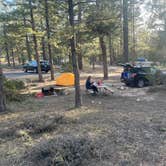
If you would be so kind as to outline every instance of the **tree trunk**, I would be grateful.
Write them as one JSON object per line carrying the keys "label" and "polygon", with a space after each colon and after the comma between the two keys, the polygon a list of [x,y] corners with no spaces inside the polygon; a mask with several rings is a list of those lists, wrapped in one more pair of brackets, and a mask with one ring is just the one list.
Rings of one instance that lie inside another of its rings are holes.
{"label": "tree trunk", "polygon": [[79,51],[78,54],[78,64],[79,70],[83,70],[83,60],[81,51]]}
{"label": "tree trunk", "polygon": [[11,66],[9,53],[8,45],[9,44],[5,43],[5,47],[6,55],[8,66]]}
{"label": "tree trunk", "polygon": [[3,30],[5,41],[4,45],[5,44],[6,57],[8,64],[8,66],[11,66],[9,54],[9,52],[7,40],[6,27],[4,23]]}
{"label": "tree trunk", "polygon": [[12,59],[13,67],[15,67],[15,60],[13,48],[11,50],[11,55]]}
{"label": "tree trunk", "polygon": [[113,65],[113,57],[112,44],[112,38],[110,34],[108,41],[109,39],[109,53],[110,57],[109,55],[110,59],[110,65]]}
{"label": "tree trunk", "polygon": [[103,68],[104,78],[105,80],[108,79],[108,70],[107,59],[106,46],[104,40],[104,36],[100,36],[99,38],[101,50],[102,50],[102,54]]}
{"label": "tree trunk", "polygon": [[18,56],[18,63],[21,64],[21,57],[18,47],[16,45],[16,52]]}
{"label": "tree trunk", "polygon": [[94,56],[92,56],[91,59],[92,69],[95,70],[96,57]]}
{"label": "tree trunk", "polygon": [[54,80],[55,79],[54,75],[54,71],[53,64],[52,55],[50,41],[50,29],[49,20],[48,5],[48,0],[45,0],[45,13],[46,25],[47,35],[48,43],[48,47],[49,61],[51,69],[51,80]]}
{"label": "tree trunk", "polygon": [[[26,49],[28,57],[28,60],[31,61],[32,60],[30,47],[29,40],[27,32],[25,36],[26,44]],[[24,23],[24,27],[26,27],[26,20],[24,15],[23,19]]]}
{"label": "tree trunk", "polygon": [[3,74],[1,66],[0,67],[0,112],[2,112],[6,111],[6,103],[5,96],[3,88]]}
{"label": "tree trunk", "polygon": [[[81,71],[83,68],[83,60],[81,48],[80,43],[81,45],[81,35],[79,29],[76,36],[77,37],[77,41],[78,53],[77,51],[78,59],[78,66]],[[82,11],[81,4],[80,0],[78,2],[78,24],[82,23],[81,22],[82,12],[81,14]]]}
{"label": "tree trunk", "polygon": [[127,62],[129,61],[128,54],[129,53],[128,48],[128,0],[123,0],[123,50],[124,54],[123,52],[124,56],[124,61]]}
{"label": "tree trunk", "polygon": [[46,38],[42,37],[42,44],[41,42],[42,46],[42,50],[43,60],[48,60],[47,56],[46,55],[46,44],[45,39]]}
{"label": "tree trunk", "polygon": [[[35,51],[35,58],[37,62],[38,66],[38,70],[39,82],[42,82],[43,80],[42,74],[41,70],[40,61],[38,50],[38,45],[37,41],[36,36],[37,35],[33,34],[34,47]],[[35,32],[35,24],[33,14],[32,0],[29,0],[30,13],[31,21],[32,30]]]}
{"label": "tree trunk", "polygon": [[123,2],[122,1],[124,0],[120,0],[120,18],[119,16],[120,20],[120,42],[119,47],[121,59],[123,56]]}
{"label": "tree trunk", "polygon": [[132,25],[131,23],[132,27],[131,30],[132,28],[132,56],[133,58],[136,57],[136,42],[135,29],[135,7],[134,0],[133,0],[131,6],[132,4]]}
{"label": "tree trunk", "polygon": [[166,33],[166,1],[164,1],[164,9],[165,13],[164,18],[164,30]]}
{"label": "tree trunk", "polygon": [[75,77],[75,106],[76,108],[81,107],[82,104],[81,99],[80,81],[80,77],[78,68],[76,54],[75,41],[75,37],[74,22],[74,13],[73,9],[74,5],[73,4],[73,0],[68,0],[68,4],[69,10],[68,8],[69,16],[70,25],[72,29],[72,36],[70,40],[71,49],[72,61],[73,70]]}
{"label": "tree trunk", "polygon": [[26,35],[26,47],[28,58],[29,61],[33,60],[32,59],[31,54],[29,41],[27,33]]}

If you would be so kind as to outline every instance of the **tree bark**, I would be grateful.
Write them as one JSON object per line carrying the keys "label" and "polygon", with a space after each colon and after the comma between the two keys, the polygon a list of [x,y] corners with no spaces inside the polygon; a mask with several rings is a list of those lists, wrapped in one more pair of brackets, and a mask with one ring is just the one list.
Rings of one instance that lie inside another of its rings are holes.
{"label": "tree bark", "polygon": [[6,111],[6,101],[3,87],[3,74],[1,66],[0,67],[0,112],[2,112]]}
{"label": "tree bark", "polygon": [[121,58],[123,58],[123,2],[122,1],[124,0],[120,0],[120,42],[119,46],[120,54]]}
{"label": "tree bark", "polygon": [[128,47],[128,0],[123,0],[123,47],[124,61],[127,62],[129,61],[128,52],[129,54]]}
{"label": "tree bark", "polygon": [[[38,66],[38,72],[39,82],[42,82],[43,80],[42,74],[41,70],[40,61],[38,50],[38,46],[37,39],[35,34],[33,34],[34,47],[35,51],[35,58],[37,62]],[[29,0],[30,13],[31,21],[32,30],[35,31],[35,24],[33,14],[32,0]]]}
{"label": "tree bark", "polygon": [[132,4],[132,57],[135,57],[136,55],[136,42],[135,29],[135,7],[134,0],[133,0],[131,6]]}
{"label": "tree bark", "polygon": [[[31,61],[32,60],[30,46],[27,32],[25,36],[26,45],[26,49],[28,57],[28,60]],[[26,21],[25,16],[23,16],[24,26],[25,28],[26,26]]]}
{"label": "tree bark", "polygon": [[[78,64],[79,70],[82,70],[83,68],[83,58],[81,50],[81,45],[80,47],[81,41],[81,35],[79,30],[78,29],[77,36],[77,41],[78,53],[77,51],[78,59]],[[78,5],[78,24],[82,23],[81,22],[82,12],[81,14],[82,11],[81,4],[80,0],[79,0]]]}
{"label": "tree bark", "polygon": [[7,42],[5,42],[5,47],[6,55],[8,66],[11,66],[10,59],[8,46]]}
{"label": "tree bark", "polygon": [[48,60],[47,56],[46,55],[46,44],[45,39],[46,38],[42,37],[42,44],[41,42],[42,46],[42,50],[43,60]]}
{"label": "tree bark", "polygon": [[21,64],[21,57],[18,47],[16,45],[16,52],[18,56],[18,63]]}
{"label": "tree bark", "polygon": [[50,42],[50,29],[49,20],[48,5],[48,0],[45,0],[45,13],[46,25],[47,35],[48,43],[48,47],[49,61],[51,69],[51,80],[54,80],[55,79],[54,74],[53,62],[52,58],[52,54]]}
{"label": "tree bark", "polygon": [[15,60],[13,48],[11,50],[11,55],[12,59],[13,67],[15,67]]}
{"label": "tree bark", "polygon": [[110,61],[110,65],[113,65],[114,61],[113,63],[113,57],[112,44],[112,38],[110,34],[108,41],[109,39],[109,53]]}
{"label": "tree bark", "polygon": [[68,11],[69,15],[69,19],[70,25],[72,29],[72,36],[70,40],[71,52],[72,58],[72,62],[73,70],[75,77],[75,106],[76,108],[81,107],[82,103],[81,98],[80,81],[80,77],[77,63],[76,53],[75,38],[74,22],[74,13],[73,9],[74,5],[73,4],[73,0],[68,0],[68,7],[69,7]]}
{"label": "tree bark", "polygon": [[104,36],[100,36],[99,38],[101,50],[102,50],[102,54],[103,68],[104,78],[105,80],[108,79],[108,71],[107,58],[106,45],[105,46]]}
{"label": "tree bark", "polygon": [[8,66],[11,66],[10,59],[8,45],[7,40],[6,27],[4,23],[3,30],[5,41],[4,45],[5,44],[6,57],[8,64]]}

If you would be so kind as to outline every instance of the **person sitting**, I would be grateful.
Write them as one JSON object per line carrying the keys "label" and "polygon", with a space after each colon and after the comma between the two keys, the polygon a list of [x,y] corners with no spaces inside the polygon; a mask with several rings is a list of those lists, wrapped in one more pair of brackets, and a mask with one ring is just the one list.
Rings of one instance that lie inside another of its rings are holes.
{"label": "person sitting", "polygon": [[87,80],[86,81],[86,85],[85,85],[87,90],[92,89],[94,93],[94,94],[98,93],[98,89],[96,85],[95,87],[95,82],[92,82],[91,80],[91,76],[88,76]]}

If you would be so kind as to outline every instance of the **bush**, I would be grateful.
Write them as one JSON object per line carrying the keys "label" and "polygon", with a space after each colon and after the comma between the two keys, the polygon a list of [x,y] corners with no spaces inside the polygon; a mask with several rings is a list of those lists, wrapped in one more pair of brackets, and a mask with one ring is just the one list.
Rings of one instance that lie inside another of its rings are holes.
{"label": "bush", "polygon": [[10,80],[4,79],[4,88],[7,100],[10,101],[22,101],[23,98],[21,97],[20,90],[25,89],[25,85],[23,81],[17,80]]}
{"label": "bush", "polygon": [[41,116],[28,119],[26,119],[22,125],[22,128],[27,130],[27,129],[29,130],[29,134],[41,134],[46,132],[50,132],[61,125],[61,124],[65,123],[65,119],[66,120],[62,115],[46,116],[48,115],[41,115]]}
{"label": "bush", "polygon": [[70,135],[66,135],[41,143],[34,147],[29,151],[25,155],[22,159],[25,162],[30,163],[26,165],[36,166],[40,166],[42,162],[42,166],[50,166],[48,165],[57,166],[81,166],[85,165],[88,161],[89,160],[96,157],[95,148],[93,143],[92,140],[88,139],[88,137],[77,137]]}
{"label": "bush", "polygon": [[73,72],[73,68],[71,63],[66,63],[64,64],[63,64],[61,68],[62,72]]}
{"label": "bush", "polygon": [[25,88],[25,85],[23,81],[17,80],[9,80],[5,79],[4,84],[4,86],[8,89],[10,89],[21,90]]}

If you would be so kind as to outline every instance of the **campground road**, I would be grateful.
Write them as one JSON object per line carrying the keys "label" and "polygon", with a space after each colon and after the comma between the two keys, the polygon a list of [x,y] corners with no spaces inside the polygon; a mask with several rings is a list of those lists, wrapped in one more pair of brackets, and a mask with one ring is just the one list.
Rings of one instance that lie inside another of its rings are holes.
{"label": "campground road", "polygon": [[[26,73],[21,70],[9,70],[11,71],[4,70],[4,72],[3,72],[6,78],[11,79],[18,79],[22,80],[31,79],[33,80],[38,79],[38,74],[31,72]],[[50,73],[43,73],[43,78],[45,79],[50,77]],[[57,76],[57,73],[54,75]]]}

